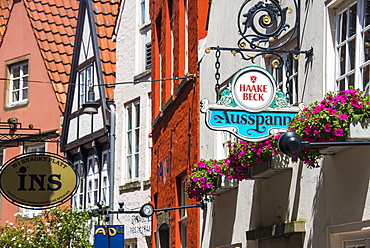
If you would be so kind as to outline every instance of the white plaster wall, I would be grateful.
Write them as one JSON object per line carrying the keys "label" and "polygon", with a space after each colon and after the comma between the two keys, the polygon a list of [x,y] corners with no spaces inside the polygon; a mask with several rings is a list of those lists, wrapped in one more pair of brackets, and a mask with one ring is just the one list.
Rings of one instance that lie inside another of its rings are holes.
{"label": "white plaster wall", "polygon": [[[114,202],[125,201],[125,210],[139,210],[144,203],[151,201],[150,194],[150,188],[144,187],[144,182],[150,180],[151,155],[149,135],[151,132],[151,101],[150,96],[151,86],[151,82],[142,82],[137,84],[131,83],[117,84],[115,90],[116,118],[116,138],[115,161],[115,179]],[[120,18],[116,28],[117,36],[116,42],[117,48],[117,81],[118,83],[135,81],[137,75],[145,71],[139,69],[140,61],[140,53],[139,24],[140,9],[139,1],[123,1],[121,9]],[[127,180],[125,130],[126,130],[125,107],[126,104],[140,99],[140,134],[139,159],[140,163],[139,178],[133,181]],[[146,237],[151,235],[151,218],[142,219],[138,214],[126,214],[119,216],[119,220],[114,220],[115,223],[125,225],[125,238],[130,239],[136,238],[138,243],[138,247],[147,247]],[[139,186],[123,192],[118,191],[120,186],[126,186],[130,183],[137,183]],[[150,74],[146,75],[136,80],[150,80]],[[150,30],[147,35],[150,37]]]}
{"label": "white plaster wall", "polygon": [[[217,197],[209,206],[208,210],[201,215],[202,228],[201,233],[203,248],[213,247],[230,244],[242,243],[242,247],[256,247],[256,242],[246,242],[246,231],[281,223],[299,220],[306,220],[306,232],[304,240],[304,247],[327,247],[328,239],[327,228],[336,225],[347,225],[348,223],[366,221],[370,219],[369,192],[370,164],[370,147],[359,147],[342,151],[333,156],[325,156],[320,168],[309,169],[300,163],[294,165],[291,171],[284,172],[268,179],[240,182],[238,189],[226,192]],[[317,0],[313,1],[301,1],[301,50],[307,50],[313,47],[314,56],[307,59],[303,53],[299,59],[299,99],[307,104],[322,99],[326,92],[330,90],[335,90],[334,77],[335,68],[334,39],[332,15],[333,11],[327,9],[326,4],[340,3],[344,1],[332,1]],[[204,54],[204,48],[212,46],[229,47],[236,47],[239,37],[236,31],[236,17],[243,0],[233,1],[222,0],[212,1],[209,22],[208,36],[199,43],[199,52],[201,88],[201,99],[206,98],[213,102],[215,101],[215,52]],[[204,115],[201,114],[201,146],[200,157],[206,159],[222,157],[220,145],[222,140],[220,133],[208,129],[204,123]],[[220,84],[228,79],[238,70],[250,64],[241,60],[239,55],[233,56],[228,52],[221,52]],[[257,66],[261,63],[256,61]]]}

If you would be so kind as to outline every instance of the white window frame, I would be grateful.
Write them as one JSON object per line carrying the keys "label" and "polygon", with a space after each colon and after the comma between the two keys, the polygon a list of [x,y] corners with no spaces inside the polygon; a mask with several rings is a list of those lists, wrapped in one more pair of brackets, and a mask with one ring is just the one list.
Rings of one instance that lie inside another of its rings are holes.
{"label": "white window frame", "polygon": [[107,205],[108,205],[110,201],[110,184],[109,169],[110,171],[109,164],[109,151],[107,150],[102,153],[102,159],[101,178],[101,191],[102,189],[101,196],[101,201],[105,202],[103,203]]}
{"label": "white window frame", "polygon": [[92,64],[91,64],[79,71],[79,84],[80,104],[85,104],[88,99],[88,91],[90,87],[93,87],[94,83],[93,76],[94,78],[94,68]]}
{"label": "white window frame", "polygon": [[142,27],[150,24],[149,11],[149,4],[148,0],[139,0],[140,19],[140,26]]}
{"label": "white window frame", "polygon": [[[9,105],[10,107],[28,103],[29,97],[29,81],[28,83],[29,77],[29,65],[28,60],[17,63],[11,64],[8,65],[9,71],[10,81],[9,88]],[[19,75],[17,76],[14,75],[15,68],[19,68]],[[14,88],[16,86],[14,85],[17,80],[18,82],[18,87]],[[17,99],[14,99],[15,95],[17,95]],[[27,68],[27,71],[25,71],[25,68]]]}
{"label": "white window frame", "polygon": [[127,175],[127,180],[137,180],[139,177],[139,167],[140,162],[139,158],[140,154],[140,120],[141,118],[140,101],[133,101],[125,106],[126,114],[126,132],[125,136],[126,144],[126,153]]}
{"label": "white window frame", "polygon": [[[368,89],[370,86],[366,87],[368,82],[364,82],[364,75],[366,69],[369,75],[370,65],[370,59],[365,62],[365,54],[364,49],[365,43],[364,36],[365,32],[370,32],[370,24],[366,27],[364,27],[365,16],[365,4],[366,0],[359,0],[355,1],[348,1],[338,6],[335,15],[335,39],[336,67],[335,90],[345,90],[352,86],[364,90]],[[349,16],[351,7],[355,5],[356,3],[356,14],[354,22],[356,26],[354,34],[349,37],[347,35],[350,29],[350,20]],[[345,12],[347,14],[346,29],[346,37],[341,41],[342,33],[342,24],[341,20]],[[354,58],[354,64],[353,68],[350,67],[351,63],[350,56],[349,45],[352,40],[355,45]],[[341,47],[345,49],[345,58],[342,57],[340,52]],[[341,62],[344,62],[344,69],[341,71]],[[351,85],[348,78],[352,78],[353,82]]]}
{"label": "white window frame", "polygon": [[99,173],[98,162],[95,155],[94,155],[87,157],[87,177],[86,181],[87,185],[87,190],[86,194],[87,200],[87,207],[92,207],[93,209],[96,205],[99,199],[99,186],[100,188],[99,181]]}

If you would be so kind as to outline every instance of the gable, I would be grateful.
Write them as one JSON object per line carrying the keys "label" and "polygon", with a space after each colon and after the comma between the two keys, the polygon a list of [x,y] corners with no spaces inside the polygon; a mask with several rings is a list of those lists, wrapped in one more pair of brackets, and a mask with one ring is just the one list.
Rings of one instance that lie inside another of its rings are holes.
{"label": "gable", "polygon": [[[106,101],[113,98],[113,92],[114,86],[106,87],[105,84],[115,84],[115,43],[112,38],[113,34],[113,29],[119,6],[118,1],[91,1],[81,0],[80,4],[79,13],[74,50],[74,56],[72,62],[72,68],[68,92],[67,104],[63,126],[66,131],[63,133],[62,146],[69,144],[95,133],[107,133],[107,125],[109,125],[108,107]],[[93,115],[83,113],[82,104],[89,100],[87,97],[89,90],[93,90],[95,94],[95,101],[100,103],[97,114]],[[111,13],[106,10],[113,10],[107,7],[112,5],[117,7],[116,14]],[[106,28],[109,23],[111,26],[112,33],[108,34]],[[106,9],[100,7],[107,4]],[[104,15],[100,16],[100,12],[104,12]]]}

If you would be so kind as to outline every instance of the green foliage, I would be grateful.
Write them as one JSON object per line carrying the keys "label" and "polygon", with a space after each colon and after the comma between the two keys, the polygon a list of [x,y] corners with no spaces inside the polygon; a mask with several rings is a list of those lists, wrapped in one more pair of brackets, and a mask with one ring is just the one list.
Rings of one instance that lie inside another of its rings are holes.
{"label": "green foliage", "polygon": [[66,247],[80,247],[82,248],[93,247],[90,242],[91,234],[94,223],[91,219],[86,210],[74,210],[69,207],[59,207],[42,212],[42,216],[38,216],[27,219],[18,218],[18,220],[15,224],[8,222],[4,227],[0,227],[0,247],[19,247],[36,248],[43,247],[47,248]]}

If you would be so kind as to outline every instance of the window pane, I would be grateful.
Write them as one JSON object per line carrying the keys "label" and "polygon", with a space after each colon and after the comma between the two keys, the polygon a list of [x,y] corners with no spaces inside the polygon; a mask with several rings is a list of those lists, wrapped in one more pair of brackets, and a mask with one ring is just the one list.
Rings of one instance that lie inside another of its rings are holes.
{"label": "window pane", "polygon": [[370,60],[370,32],[369,30],[364,33],[364,52],[365,56],[364,61],[365,62],[369,60]]}
{"label": "window pane", "polygon": [[132,154],[132,132],[128,132],[127,135],[127,153],[128,155]]}
{"label": "window pane", "polygon": [[135,106],[136,114],[135,127],[139,127],[140,125],[140,104],[136,104]]}
{"label": "window pane", "polygon": [[349,13],[349,23],[348,38],[356,33],[356,26],[357,10],[357,4],[355,4],[350,8]]}
{"label": "window pane", "polygon": [[19,101],[19,92],[17,91],[15,92],[13,92],[12,97],[12,102],[16,102]]}
{"label": "window pane", "polygon": [[127,161],[128,173],[128,177],[129,179],[132,178],[132,158],[130,155],[128,158],[127,156]]}
{"label": "window pane", "polygon": [[146,20],[146,11],[145,0],[141,2],[141,23],[142,25],[145,24]]}
{"label": "window pane", "polygon": [[340,70],[339,75],[341,75],[345,74],[346,70],[345,71],[346,67],[346,51],[345,51],[346,49],[344,44],[339,50],[340,58]]}
{"label": "window pane", "polygon": [[354,74],[351,74],[348,78],[348,86],[351,87],[351,86],[354,87]]}
{"label": "window pane", "polygon": [[130,130],[132,129],[132,108],[130,107],[128,108],[127,109],[127,129]]}
{"label": "window pane", "polygon": [[139,177],[139,154],[136,154],[135,157],[135,177]]}
{"label": "window pane", "polygon": [[139,152],[139,129],[136,129],[135,132],[135,152]]}
{"label": "window pane", "polygon": [[[370,92],[370,65],[368,65],[362,69],[363,86],[367,93],[368,95]],[[367,89],[365,88],[368,87]]]}
{"label": "window pane", "polygon": [[17,80],[13,80],[13,90],[16,90],[20,88],[20,83],[19,79],[15,79]]}
{"label": "window pane", "polygon": [[340,42],[344,42],[342,41],[346,40],[346,36],[347,24],[347,14],[348,13],[344,12],[341,17],[341,37]]}
{"label": "window pane", "polygon": [[343,79],[339,81],[338,84],[338,90],[342,90],[341,91],[345,90],[345,80]]}
{"label": "window pane", "polygon": [[355,60],[356,52],[355,54],[356,50],[356,39],[354,39],[349,42],[349,57],[350,61],[349,70],[351,70],[355,68]]}
{"label": "window pane", "polygon": [[369,25],[370,23],[370,0],[366,0],[365,5],[365,26]]}
{"label": "window pane", "polygon": [[21,77],[20,76],[20,67],[18,66],[16,67],[14,67],[13,70],[13,78]]}
{"label": "window pane", "polygon": [[24,64],[26,65],[23,65],[23,75],[28,75],[28,64]]}
{"label": "window pane", "polygon": [[28,88],[24,89],[23,88],[22,95],[22,100],[24,100],[28,98]]}

